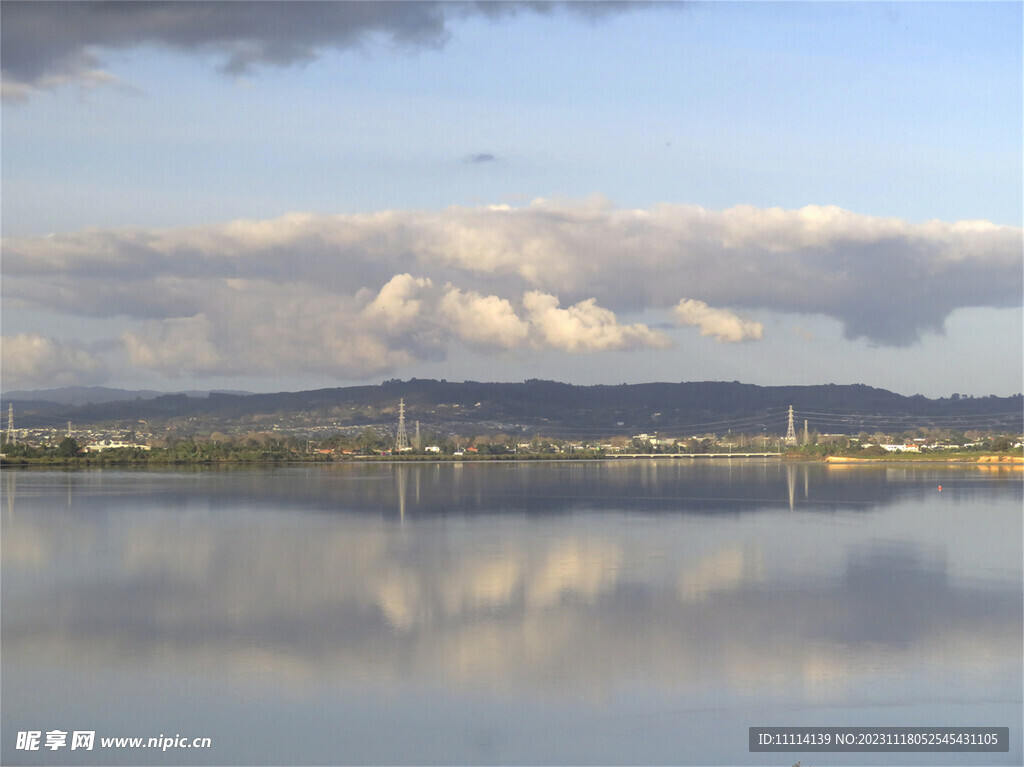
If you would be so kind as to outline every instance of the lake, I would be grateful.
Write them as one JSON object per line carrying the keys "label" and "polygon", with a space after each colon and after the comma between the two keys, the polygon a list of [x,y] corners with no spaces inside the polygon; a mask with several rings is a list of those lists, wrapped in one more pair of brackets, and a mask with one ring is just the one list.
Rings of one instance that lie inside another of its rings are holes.
{"label": "lake", "polygon": [[[1020,468],[910,464],[835,466],[749,459],[693,462],[623,461],[332,465],[172,470],[4,471],[2,478],[2,760],[4,764],[769,764],[1022,764],[1022,475]],[[748,727],[779,726],[1010,726],[1009,753],[748,753]],[[105,737],[160,737],[163,744],[210,738],[210,748],[102,747]],[[95,733],[94,749],[69,748],[75,731]],[[50,731],[68,732],[66,747],[45,748]],[[41,732],[40,750],[26,750],[23,732]]]}

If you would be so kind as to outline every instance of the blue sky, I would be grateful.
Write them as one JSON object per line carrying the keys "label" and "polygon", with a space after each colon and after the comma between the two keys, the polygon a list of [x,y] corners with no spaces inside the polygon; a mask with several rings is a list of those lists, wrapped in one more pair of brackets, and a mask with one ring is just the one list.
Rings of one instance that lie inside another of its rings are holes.
{"label": "blue sky", "polygon": [[865,383],[909,394],[1009,394],[1021,391],[1022,9],[1020,3],[660,3],[638,8],[578,3],[544,9],[506,4],[332,6],[262,3],[260,13],[243,18],[240,4],[173,4],[159,17],[148,7],[3,3],[3,389],[78,383],[129,387],[295,389],[414,377],[487,380],[549,378],[580,383],[734,379],[759,384]]}

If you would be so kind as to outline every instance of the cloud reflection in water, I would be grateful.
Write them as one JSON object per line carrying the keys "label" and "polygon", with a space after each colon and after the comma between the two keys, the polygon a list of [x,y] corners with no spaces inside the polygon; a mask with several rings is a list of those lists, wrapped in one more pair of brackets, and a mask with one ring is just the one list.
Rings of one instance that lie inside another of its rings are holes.
{"label": "cloud reflection in water", "polygon": [[[567,497],[534,513],[523,495],[516,499],[520,512],[438,514],[435,506],[453,494],[474,504],[507,505],[509,486],[479,474],[460,491],[435,480],[435,467],[402,467],[401,475],[341,483],[333,499],[356,497],[362,511],[308,514],[261,499],[264,474],[207,476],[196,489],[172,493],[168,477],[148,476],[158,490],[149,499],[115,493],[117,477],[93,491],[79,486],[69,509],[33,492],[16,499],[4,525],[4,648],[8,661],[122,668],[163,666],[182,675],[264,679],[283,686],[423,683],[455,690],[512,691],[543,697],[573,696],[596,700],[633,685],[692,692],[726,683],[741,694],[762,695],[796,687],[807,701],[842,702],[878,680],[954,668],[964,695],[977,696],[1020,665],[1021,585],[1008,578],[977,582],[952,577],[944,549],[927,540],[886,541],[861,524],[837,528],[835,518],[788,513],[786,474],[740,474],[729,491],[737,498],[779,492],[777,508],[743,514],[631,513],[606,509],[582,513],[579,498]],[[686,487],[652,483],[649,466],[637,474],[610,474],[626,490],[618,496],[661,501],[680,493],[713,498],[719,490],[701,486],[699,472]],[[256,489],[222,509],[216,501],[225,477]],[[394,487],[406,488],[401,517],[395,517]]]}

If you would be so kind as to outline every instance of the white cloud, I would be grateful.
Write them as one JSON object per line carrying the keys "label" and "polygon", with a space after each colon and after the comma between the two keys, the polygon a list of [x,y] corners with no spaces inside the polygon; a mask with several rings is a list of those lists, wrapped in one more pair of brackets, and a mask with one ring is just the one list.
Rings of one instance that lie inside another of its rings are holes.
{"label": "white cloud", "polygon": [[467,343],[476,347],[506,349],[516,348],[526,342],[529,335],[529,325],[518,317],[509,301],[494,295],[484,296],[472,291],[465,291],[449,286],[439,305],[438,310],[451,332]]}
{"label": "white cloud", "polygon": [[371,321],[381,323],[391,332],[406,330],[418,322],[421,312],[421,301],[413,298],[423,290],[432,287],[430,278],[415,278],[406,273],[395,276],[382,287],[378,294],[363,311],[363,315]]}
{"label": "white cloud", "polygon": [[691,299],[682,299],[673,310],[676,319],[682,325],[699,327],[702,336],[710,336],[719,341],[734,343],[749,340],[760,340],[763,336],[763,327],[761,323],[742,319],[729,310],[709,307],[705,302]]}
{"label": "white cloud", "polygon": [[1,364],[5,389],[53,387],[102,383],[107,380],[108,370],[104,362],[80,344],[70,341],[60,341],[33,332],[2,337],[2,359]]}
{"label": "white cloud", "polygon": [[671,344],[670,339],[662,333],[651,330],[644,324],[624,325],[619,324],[614,313],[607,309],[598,306],[595,299],[591,298],[564,309],[559,308],[559,299],[555,296],[537,291],[530,291],[524,295],[523,304],[531,323],[543,345],[568,352],[617,350],[631,348],[668,348]]}

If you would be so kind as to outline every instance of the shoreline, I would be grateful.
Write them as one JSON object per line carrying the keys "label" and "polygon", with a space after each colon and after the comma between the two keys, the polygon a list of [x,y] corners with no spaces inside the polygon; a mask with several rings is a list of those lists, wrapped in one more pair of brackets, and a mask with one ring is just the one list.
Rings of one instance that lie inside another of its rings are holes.
{"label": "shoreline", "polygon": [[201,466],[271,466],[294,465],[330,465],[364,463],[423,464],[430,463],[510,463],[598,461],[621,462],[664,460],[695,462],[764,461],[770,459],[780,459],[795,463],[823,463],[828,465],[849,466],[872,464],[924,464],[1024,468],[1024,455],[982,454],[975,456],[938,457],[929,455],[905,455],[863,457],[845,456],[801,456],[782,453],[757,456],[730,456],[726,454],[666,454],[569,456],[551,455],[509,456],[411,456],[407,457],[385,456],[354,456],[340,459],[222,460],[151,460],[146,458],[106,460],[83,456],[59,459],[47,458],[32,458],[10,459],[0,456],[0,465],[4,468],[118,468],[139,467],[143,468]]}
{"label": "shoreline", "polygon": [[824,458],[825,463],[832,464],[896,463],[925,463],[1000,466],[1024,466],[1024,456],[984,454],[975,458],[957,457],[943,458],[928,456],[873,457],[865,458],[846,456],[828,456]]}

